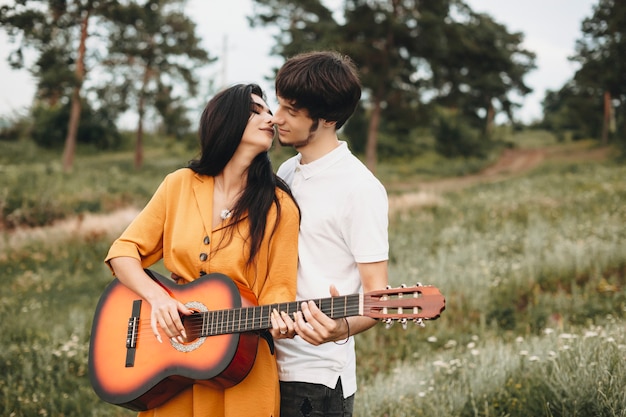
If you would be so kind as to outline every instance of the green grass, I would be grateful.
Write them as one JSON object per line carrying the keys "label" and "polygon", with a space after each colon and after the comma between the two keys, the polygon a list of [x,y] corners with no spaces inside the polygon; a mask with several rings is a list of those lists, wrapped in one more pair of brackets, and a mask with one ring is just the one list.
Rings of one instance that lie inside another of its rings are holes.
{"label": "green grass", "polygon": [[41,226],[82,213],[91,212],[108,212],[114,209],[130,205],[143,206],[152,194],[166,173],[186,165],[189,159],[193,156],[180,150],[162,147],[146,150],[144,164],[139,173],[133,167],[133,157],[131,152],[115,153],[103,153],[77,156],[75,164],[71,173],[63,173],[60,156],[50,151],[42,151],[38,158],[32,157],[31,144],[23,143],[26,157],[22,158],[18,155],[19,143],[0,144],[8,148],[0,164],[0,172],[3,178],[0,188],[0,228],[10,229],[20,226]]}
{"label": "green grass", "polygon": [[[626,251],[626,167],[610,161],[549,163],[528,174],[496,183],[484,184],[441,196],[434,203],[392,213],[390,224],[390,280],[392,285],[423,283],[437,286],[446,297],[447,306],[441,317],[422,328],[380,325],[357,337],[359,391],[357,395],[355,416],[457,416],[461,417],[526,416],[626,416]],[[0,318],[0,372],[0,416],[130,416],[136,413],[101,402],[91,390],[87,366],[89,336],[95,304],[112,275],[102,262],[110,244],[124,226],[85,234],[49,231],[42,239],[25,240],[19,245],[10,246],[7,231],[0,236]],[[149,152],[145,170],[133,170],[131,153],[79,157],[73,175],[61,174],[57,161],[48,154],[35,158],[35,151],[24,149],[28,161],[3,159],[0,165],[3,175],[0,203],[13,194],[29,202],[25,209],[46,211],[42,204],[57,206],[62,217],[86,210],[105,212],[128,204],[143,205],[165,173],[184,164],[190,155],[161,148]]]}
{"label": "green grass", "polygon": [[625,334],[626,282],[626,167],[606,162],[549,165],[521,178],[479,186],[447,195],[439,204],[414,209],[392,218],[390,231],[392,260],[389,279],[395,284],[421,282],[436,285],[447,297],[447,307],[439,320],[427,323],[426,329],[377,328],[358,337],[360,386],[357,416],[626,416]]}

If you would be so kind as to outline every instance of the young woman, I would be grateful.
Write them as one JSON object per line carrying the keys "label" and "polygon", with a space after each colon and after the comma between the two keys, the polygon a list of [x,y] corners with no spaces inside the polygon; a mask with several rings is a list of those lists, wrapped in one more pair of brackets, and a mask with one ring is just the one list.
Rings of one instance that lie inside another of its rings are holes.
{"label": "young woman", "polygon": [[[201,155],[185,168],[173,172],[165,178],[148,204],[110,248],[106,261],[118,279],[150,304],[152,332],[159,341],[168,338],[184,342],[186,334],[180,317],[193,312],[175,299],[145,273],[144,269],[162,258],[166,267],[179,284],[185,284],[204,274],[219,272],[227,275],[237,283],[252,290],[261,305],[295,300],[299,210],[286,185],[273,172],[267,152],[271,146],[274,135],[271,112],[264,100],[260,87],[251,84],[234,86],[217,94],[204,109],[200,124]],[[155,409],[140,413],[141,416],[233,416],[279,416],[279,386],[275,359],[268,343],[261,337],[252,371],[238,384],[227,389],[211,388],[197,383]],[[269,332],[277,339],[288,336],[277,326]]]}

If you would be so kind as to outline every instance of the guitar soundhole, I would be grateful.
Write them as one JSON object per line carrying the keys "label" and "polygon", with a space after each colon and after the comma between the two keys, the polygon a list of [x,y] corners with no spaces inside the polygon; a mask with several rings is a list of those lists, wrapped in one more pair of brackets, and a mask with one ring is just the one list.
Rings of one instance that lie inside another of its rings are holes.
{"label": "guitar soundhole", "polygon": [[208,308],[199,302],[190,302],[185,305],[196,312],[189,316],[181,316],[187,337],[187,341],[184,343],[180,343],[176,340],[170,339],[171,345],[177,350],[181,352],[190,352],[200,347],[207,337],[200,337],[202,326],[202,315],[199,313],[208,311]]}
{"label": "guitar soundhole", "polygon": [[188,343],[200,338],[201,334],[202,324],[202,315],[198,312],[188,316],[182,317],[183,324],[187,335],[187,341]]}

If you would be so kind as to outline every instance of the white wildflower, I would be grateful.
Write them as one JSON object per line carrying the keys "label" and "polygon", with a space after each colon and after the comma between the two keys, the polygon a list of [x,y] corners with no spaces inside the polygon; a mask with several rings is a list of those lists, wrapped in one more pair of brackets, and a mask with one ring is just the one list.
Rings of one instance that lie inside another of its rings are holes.
{"label": "white wildflower", "polygon": [[456,347],[457,343],[456,340],[455,340],[449,339],[451,340],[448,340],[444,346],[444,347],[449,349],[455,347]]}

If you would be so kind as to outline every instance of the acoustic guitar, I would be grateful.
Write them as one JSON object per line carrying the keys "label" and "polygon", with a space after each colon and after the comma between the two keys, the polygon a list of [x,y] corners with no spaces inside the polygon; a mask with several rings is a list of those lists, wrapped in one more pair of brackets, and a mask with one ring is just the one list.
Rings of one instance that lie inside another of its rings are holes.
{"label": "acoustic guitar", "polygon": [[[181,316],[188,339],[183,343],[171,340],[157,341],[150,327],[150,305],[116,279],[106,288],[97,305],[92,328],[89,358],[90,379],[95,392],[104,401],[137,411],[151,409],[163,403],[193,383],[225,388],[234,385],[244,379],[253,365],[261,332],[271,327],[270,315],[273,310],[284,311],[291,316],[300,309],[301,301],[258,306],[255,295],[248,289],[240,287],[224,274],[207,274],[185,285],[177,285],[171,280],[151,270],[145,271],[176,298],[195,312],[190,316]],[[405,287],[313,300],[320,309],[331,318],[365,316],[384,321],[389,325],[400,320],[405,327],[409,319],[421,324],[424,319],[436,319],[445,308],[445,299],[436,287],[419,285],[412,287]]]}

